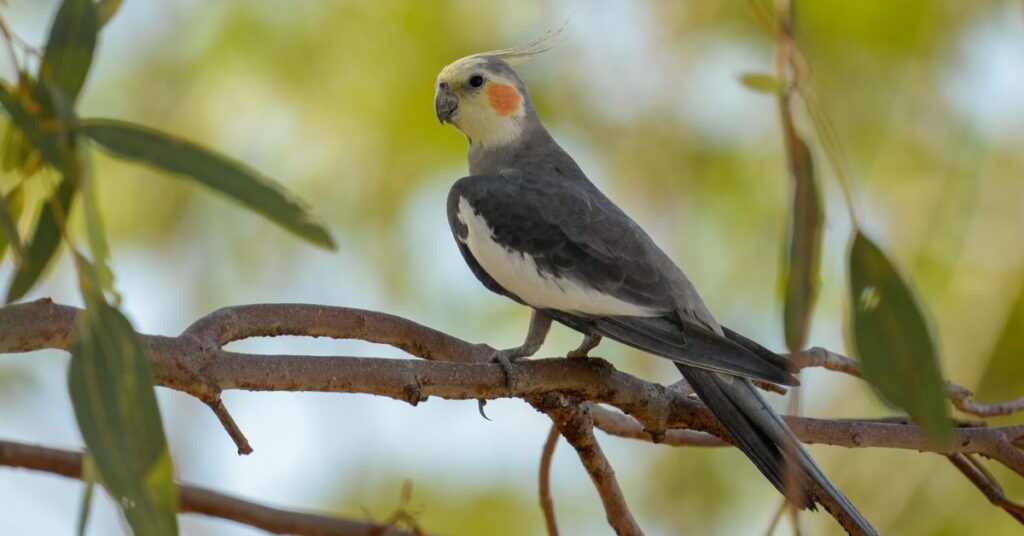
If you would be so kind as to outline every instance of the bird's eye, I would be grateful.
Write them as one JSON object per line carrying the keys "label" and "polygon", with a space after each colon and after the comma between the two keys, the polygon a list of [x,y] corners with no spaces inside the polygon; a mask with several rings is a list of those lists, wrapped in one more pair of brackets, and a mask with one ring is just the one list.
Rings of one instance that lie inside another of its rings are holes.
{"label": "bird's eye", "polygon": [[469,84],[473,87],[477,88],[482,86],[484,82],[483,76],[479,75],[473,75],[469,80]]}

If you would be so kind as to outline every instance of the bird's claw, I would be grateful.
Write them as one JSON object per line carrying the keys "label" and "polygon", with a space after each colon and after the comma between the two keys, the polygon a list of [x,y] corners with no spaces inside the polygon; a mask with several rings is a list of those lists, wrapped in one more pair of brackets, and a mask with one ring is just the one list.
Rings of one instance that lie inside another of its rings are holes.
{"label": "bird's claw", "polygon": [[527,360],[520,348],[513,348],[495,351],[489,361],[491,363],[498,363],[502,368],[505,373],[506,379],[506,385],[513,390],[517,383],[513,363]]}

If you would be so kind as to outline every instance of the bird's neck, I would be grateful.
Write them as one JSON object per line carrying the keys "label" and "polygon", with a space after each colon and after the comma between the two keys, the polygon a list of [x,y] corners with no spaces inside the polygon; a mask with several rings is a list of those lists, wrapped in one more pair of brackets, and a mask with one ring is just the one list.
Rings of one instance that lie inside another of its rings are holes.
{"label": "bird's neck", "polygon": [[535,174],[540,173],[569,174],[582,174],[575,162],[554,140],[540,121],[528,121],[524,126],[521,135],[503,145],[487,145],[470,142],[468,157],[469,171],[470,175],[493,175],[515,173]]}

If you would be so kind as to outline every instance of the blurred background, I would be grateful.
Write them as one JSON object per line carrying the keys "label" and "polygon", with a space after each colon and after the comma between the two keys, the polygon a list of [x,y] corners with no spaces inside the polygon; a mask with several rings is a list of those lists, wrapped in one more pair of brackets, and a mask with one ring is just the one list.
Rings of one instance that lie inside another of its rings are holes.
{"label": "blurred background", "polygon": [[[790,198],[775,100],[741,87],[739,74],[771,71],[773,47],[744,2],[344,1],[127,1],[103,33],[80,113],[132,120],[191,138],[251,164],[309,202],[340,243],[334,254],[312,248],[264,220],[189,183],[96,155],[95,163],[123,306],[139,332],[173,335],[216,307],[257,302],[310,302],[385,310],[496,348],[519,344],[527,326],[528,311],[483,289],[464,267],[443,214],[448,187],[466,172],[465,141],[453,128],[438,126],[431,103],[438,70],[461,56],[520,43],[570,20],[566,42],[520,70],[547,125],[589,175],[679,261],[720,320],[775,349],[783,349],[779,277]],[[1024,7],[1019,1],[863,1],[798,2],[798,37],[849,157],[863,223],[912,277],[938,331],[945,374],[990,401],[1024,394]],[[492,401],[483,420],[474,402],[429,401],[418,406],[362,395],[228,392],[225,401],[256,450],[241,458],[207,407],[184,394],[157,389],[179,479],[281,507],[316,509],[380,521],[396,510],[404,480],[412,481],[412,509],[427,532],[457,535],[543,533],[535,473],[550,421],[519,401]],[[737,450],[660,447],[601,435],[636,518],[649,534],[760,534],[765,530],[781,498]],[[1017,534],[1021,526],[989,503],[942,457],[906,451],[811,446],[825,470],[884,534]],[[81,445],[65,386],[66,354],[42,352],[0,358],[0,438],[71,448]],[[72,534],[83,485],[41,473],[0,468],[0,534]],[[848,221],[836,181],[815,147],[827,204],[822,289],[809,343],[843,351]],[[552,486],[560,525],[564,534],[611,534],[595,491],[571,448],[562,443],[555,455]],[[890,414],[863,383],[813,369],[804,373],[803,408],[815,417],[870,417]],[[364,343],[281,338],[234,343],[238,351],[400,357],[399,351]],[[2,11],[15,32],[34,45],[43,43],[56,0],[8,0]],[[677,380],[673,366],[606,341],[596,352],[630,373],[665,384]],[[65,256],[33,296],[79,304],[74,275]],[[257,531],[227,522],[185,514],[182,534],[249,535]],[[98,494],[89,534],[114,534],[120,523],[106,495]],[[558,326],[539,355],[562,355],[579,341],[576,334]],[[838,534],[838,526],[825,514],[804,514],[808,534]],[[994,467],[1013,498],[1024,499],[1024,481]],[[6,260],[0,274],[6,282],[12,269]],[[797,127],[814,140],[806,120]]]}

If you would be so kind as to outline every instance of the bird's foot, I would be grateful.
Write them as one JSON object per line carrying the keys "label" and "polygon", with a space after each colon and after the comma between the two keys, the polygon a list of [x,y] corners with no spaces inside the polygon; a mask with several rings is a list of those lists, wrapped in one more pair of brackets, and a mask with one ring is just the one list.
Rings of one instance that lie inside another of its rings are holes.
{"label": "bird's foot", "polygon": [[495,351],[488,362],[493,363],[497,363],[501,366],[505,373],[506,379],[506,385],[513,391],[518,384],[513,364],[518,362],[527,361],[526,357],[528,354],[523,347],[517,347]]}
{"label": "bird's foot", "polygon": [[574,359],[589,358],[588,353],[599,344],[601,340],[601,335],[589,334],[583,340],[577,348],[569,352],[566,356],[568,358]]}

